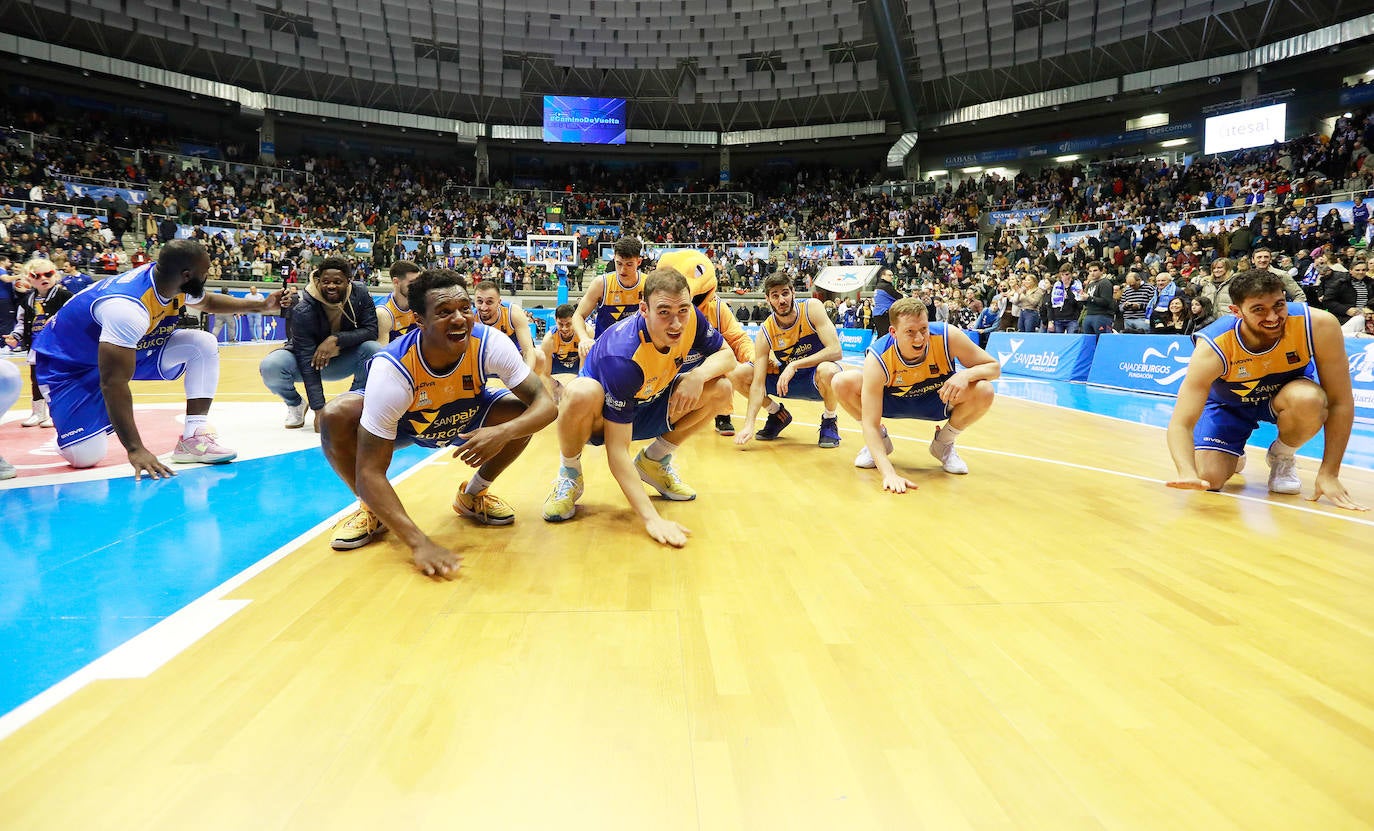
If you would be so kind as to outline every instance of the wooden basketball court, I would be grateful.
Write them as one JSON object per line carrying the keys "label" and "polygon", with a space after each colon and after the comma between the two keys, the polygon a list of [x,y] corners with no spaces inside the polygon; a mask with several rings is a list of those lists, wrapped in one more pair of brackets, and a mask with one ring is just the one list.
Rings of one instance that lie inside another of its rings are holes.
{"label": "wooden basketball court", "polygon": [[[575,521],[552,526],[539,517],[558,462],[555,435],[545,430],[493,488],[519,511],[514,527],[487,529],[455,516],[449,502],[468,469],[441,452],[408,473],[397,489],[419,524],[466,555],[460,578],[442,583],[419,576],[394,538],[346,554],[330,551],[327,525],[186,614],[212,621],[154,660],[143,677],[95,680],[56,696],[0,743],[0,827],[8,829],[847,829],[1206,829],[1353,829],[1374,826],[1374,565],[1371,516],[1266,493],[1262,448],[1224,495],[1167,490],[1171,469],[1160,428],[999,395],[990,414],[959,440],[971,476],[948,477],[926,451],[932,424],[889,421],[897,463],[921,488],[900,496],[883,493],[876,473],[851,466],[862,438],[845,415],[840,449],[816,448],[817,404],[788,403],[797,420],[776,442],[741,449],[708,431],[683,446],[678,465],[699,500],[659,506],[694,532],[682,551],[655,545],[628,510],[596,447],[584,453],[587,489]],[[224,546],[258,546],[246,517],[290,509],[282,506],[214,502],[136,534],[189,535],[213,516]],[[264,347],[226,348],[221,400],[271,402],[254,369]],[[98,583],[105,569],[139,568],[137,540],[119,529],[90,528],[109,543],[84,577]],[[1342,479],[1359,501],[1374,503],[1374,472],[1347,466]],[[140,401],[175,401],[179,384],[140,384]],[[312,480],[294,483],[297,500],[333,477],[322,459]],[[82,523],[57,487],[53,521]],[[23,632],[26,597],[10,611],[10,630]],[[1299,460],[1309,494],[1315,462]]]}

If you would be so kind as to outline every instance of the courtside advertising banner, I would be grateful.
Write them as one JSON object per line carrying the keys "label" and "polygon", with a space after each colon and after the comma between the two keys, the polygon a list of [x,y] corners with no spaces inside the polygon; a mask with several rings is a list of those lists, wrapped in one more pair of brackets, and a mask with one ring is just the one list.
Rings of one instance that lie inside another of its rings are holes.
{"label": "courtside advertising banner", "polygon": [[1353,389],[1356,419],[1363,422],[1374,423],[1374,339],[1362,339],[1347,338],[1345,342]]}
{"label": "courtside advertising banner", "polygon": [[1191,339],[1187,336],[1102,334],[1097,341],[1088,378],[1088,384],[1144,392],[1177,395],[1193,351]]}
{"label": "courtside advertising banner", "polygon": [[1092,363],[1096,336],[1088,335],[995,332],[991,335],[986,351],[995,357],[1001,366],[1002,374],[1037,378],[1045,380],[1087,381]]}
{"label": "courtside advertising banner", "polygon": [[838,328],[837,330],[843,353],[856,354],[863,354],[873,340],[873,331],[865,329],[845,328]]}

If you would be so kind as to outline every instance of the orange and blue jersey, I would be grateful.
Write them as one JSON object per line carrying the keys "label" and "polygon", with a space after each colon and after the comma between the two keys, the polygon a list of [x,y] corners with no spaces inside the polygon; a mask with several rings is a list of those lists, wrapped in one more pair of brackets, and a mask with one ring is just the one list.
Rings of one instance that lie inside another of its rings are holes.
{"label": "orange and blue jersey", "polygon": [[601,334],[588,354],[579,374],[597,380],[605,391],[603,417],[618,424],[634,422],[636,408],[653,401],[666,392],[679,374],[689,371],[723,347],[724,339],[708,322],[700,310],[694,308],[686,323],[682,336],[675,345],[666,350],[659,350],[652,342],[641,314],[615,324]]}
{"label": "orange and blue jersey", "polygon": [[552,334],[553,338],[553,349],[551,374],[575,374],[579,371],[581,363],[578,346],[578,338],[574,332],[566,339],[556,329]]}
{"label": "orange and blue jersey", "polygon": [[808,304],[822,302],[813,298],[807,298],[795,302],[796,318],[790,326],[784,327],[779,323],[776,313],[771,313],[764,321],[761,327],[770,349],[776,358],[781,368],[785,368],[790,362],[804,358],[823,350],[825,346],[808,316]]}
{"label": "orange and blue jersey", "polygon": [[516,347],[523,354],[516,327],[513,321],[513,313],[511,304],[507,301],[501,301],[495,322],[486,325],[509,336]]}
{"label": "orange and blue jersey", "polygon": [[595,331],[598,339],[617,322],[628,317],[638,310],[642,299],[645,276],[637,271],[634,284],[628,287],[621,285],[619,277],[613,270],[605,274],[602,300],[595,313]]}
{"label": "orange and blue jersey", "polygon": [[152,278],[154,262],[119,275],[107,278],[78,293],[64,304],[60,312],[52,317],[37,335],[34,342],[34,350],[44,357],[50,372],[67,374],[98,366],[98,346],[102,328],[92,311],[97,305],[118,298],[125,298],[141,304],[149,315],[149,327],[137,344],[135,379],[141,380],[162,378],[158,369],[162,348],[175,331],[186,302],[186,295],[182,292],[165,299],[158,294]]}
{"label": "orange and blue jersey", "polygon": [[914,398],[937,392],[955,372],[954,362],[950,354],[946,323],[930,322],[925,354],[919,360],[908,360],[901,354],[895,337],[890,333],[876,340],[866,351],[878,358],[884,373],[884,395],[896,398]]}
{"label": "orange and blue jersey", "polygon": [[504,390],[486,390],[485,354],[491,339],[500,336],[491,328],[478,322],[471,331],[466,352],[455,367],[441,375],[425,364],[420,345],[422,330],[413,330],[387,345],[372,359],[387,361],[398,368],[410,384],[413,393],[411,403],[397,425],[397,433],[424,447],[441,447],[460,442],[457,435],[469,431],[475,420],[490,404],[493,393],[507,394]]}
{"label": "orange and blue jersey", "polygon": [[1194,335],[1195,344],[1205,344],[1219,356],[1223,364],[1223,374],[1212,383],[1208,397],[1208,402],[1230,406],[1267,405],[1282,387],[1297,379],[1315,377],[1314,353],[1309,309],[1305,303],[1287,303],[1288,316],[1280,339],[1274,346],[1262,352],[1252,352],[1245,346],[1240,333],[1241,319],[1230,315],[1224,316]]}
{"label": "orange and blue jersey", "polygon": [[414,311],[410,309],[403,310],[399,308],[394,295],[390,295],[382,307],[389,313],[392,322],[388,342],[396,340],[419,326],[418,317]]}

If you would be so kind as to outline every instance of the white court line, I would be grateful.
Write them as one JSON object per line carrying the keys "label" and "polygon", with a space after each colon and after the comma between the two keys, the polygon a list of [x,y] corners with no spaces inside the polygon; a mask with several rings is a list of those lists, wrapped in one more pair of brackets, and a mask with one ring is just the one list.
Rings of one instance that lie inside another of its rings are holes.
{"label": "white court line", "polygon": [[[94,681],[112,679],[133,679],[146,677],[252,602],[248,600],[227,600],[223,597],[283,559],[352,511],[352,504],[305,532],[113,650],[99,657],[0,717],[0,742]],[[432,462],[448,448],[442,448],[389,480],[395,483],[401,482]]]}
{"label": "white court line", "polygon": [[[1018,453],[959,444],[960,450],[968,450],[1021,459],[1116,476],[1162,485],[1166,485],[1166,481],[1138,474]],[[1334,513],[1292,503],[1226,491],[1208,493],[1208,495],[1215,495],[1308,513],[1374,528],[1374,520],[1362,519],[1352,512],[1344,513]],[[890,434],[890,438],[923,443],[923,439]],[[840,427],[841,431],[862,434],[862,429]],[[819,427],[819,425],[802,422],[793,422],[804,427]]]}

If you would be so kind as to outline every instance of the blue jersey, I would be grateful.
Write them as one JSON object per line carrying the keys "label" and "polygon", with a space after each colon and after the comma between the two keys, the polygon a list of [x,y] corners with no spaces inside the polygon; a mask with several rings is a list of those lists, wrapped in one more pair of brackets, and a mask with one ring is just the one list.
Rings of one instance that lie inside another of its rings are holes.
{"label": "blue jersey", "polygon": [[938,322],[930,322],[926,351],[920,360],[911,361],[901,355],[895,337],[890,333],[878,339],[866,351],[877,357],[884,371],[884,395],[902,398],[911,398],[938,391],[955,372],[953,359],[950,354],[946,324]]}
{"label": "blue jersey", "polygon": [[701,311],[693,308],[678,344],[662,352],[651,341],[643,316],[639,314],[615,324],[599,336],[589,353],[579,374],[599,381],[605,392],[603,415],[606,420],[618,423],[632,423],[637,407],[652,401],[669,389],[675,377],[692,369],[723,347],[724,341],[720,333],[711,327]]}
{"label": "blue jersey", "polygon": [[149,315],[149,327],[137,345],[137,378],[140,370],[156,369],[160,358],[160,351],[175,330],[187,300],[184,292],[165,299],[157,293],[152,277],[155,264],[151,263],[128,272],[99,281],[70,299],[38,334],[34,342],[35,351],[52,362],[73,370],[98,366],[98,345],[102,328],[93,314],[98,305],[124,298],[141,304]]}
{"label": "blue jersey", "polygon": [[1267,405],[1282,387],[1294,380],[1315,377],[1310,313],[1306,304],[1289,302],[1287,306],[1288,315],[1283,333],[1276,345],[1261,353],[1251,352],[1243,343],[1240,332],[1241,319],[1231,315],[1225,315],[1194,335],[1195,348],[1209,347],[1222,359],[1223,373],[1212,383],[1208,397],[1209,402],[1227,405]]}

